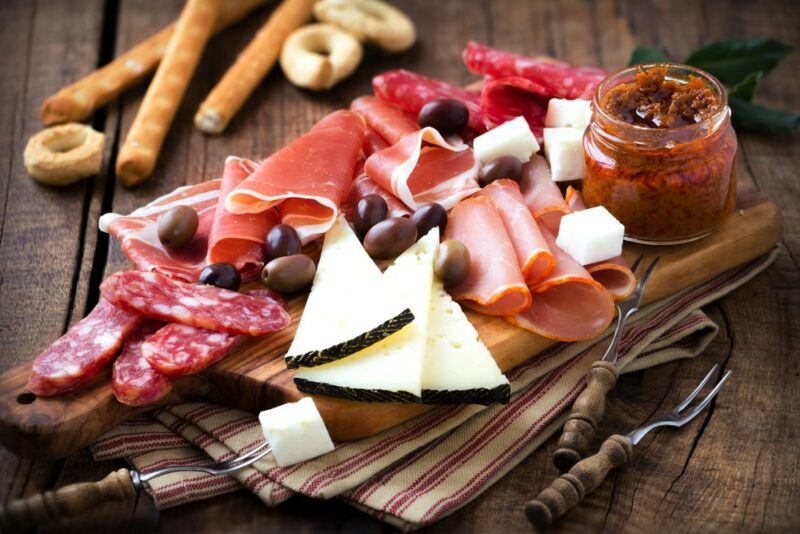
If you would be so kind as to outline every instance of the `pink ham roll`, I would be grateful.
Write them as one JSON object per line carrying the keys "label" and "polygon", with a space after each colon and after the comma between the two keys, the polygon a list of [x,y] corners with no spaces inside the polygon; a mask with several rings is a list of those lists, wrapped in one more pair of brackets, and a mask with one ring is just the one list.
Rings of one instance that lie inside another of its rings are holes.
{"label": "pink ham roll", "polygon": [[522,178],[520,182],[520,187],[524,200],[539,224],[549,229],[552,233],[557,234],[561,217],[570,211],[556,183],[552,181],[552,176],[547,161],[541,155],[534,155],[530,161],[524,165]]}

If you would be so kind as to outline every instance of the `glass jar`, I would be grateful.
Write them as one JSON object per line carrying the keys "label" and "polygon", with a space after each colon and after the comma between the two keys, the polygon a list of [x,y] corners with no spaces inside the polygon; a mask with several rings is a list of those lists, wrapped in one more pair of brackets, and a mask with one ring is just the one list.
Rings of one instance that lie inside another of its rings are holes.
{"label": "glass jar", "polygon": [[[583,186],[583,197],[588,207],[603,205],[624,225],[627,240],[650,244],[672,244],[689,242],[706,236],[734,210],[736,190],[735,167],[737,143],[730,119],[731,114],[724,88],[713,76],[698,69],[677,64],[658,64],[628,68],[608,77],[599,85],[593,100],[593,119],[584,136],[585,172]],[[654,127],[629,123],[610,113],[606,94],[616,87],[633,82],[639,69],[646,70],[653,67],[666,67],[666,80],[685,83],[695,77],[700,79],[710,91],[714,103],[699,122],[676,127]]]}

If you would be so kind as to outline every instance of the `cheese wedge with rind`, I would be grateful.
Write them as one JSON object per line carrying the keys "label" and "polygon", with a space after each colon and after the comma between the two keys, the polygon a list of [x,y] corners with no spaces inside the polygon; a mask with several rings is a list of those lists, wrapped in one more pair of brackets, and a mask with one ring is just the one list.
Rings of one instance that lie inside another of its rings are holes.
{"label": "cheese wedge with rind", "polygon": [[344,217],[340,217],[334,225],[326,234],[313,284],[296,333],[285,359],[288,368],[292,368],[322,365],[351,355],[382,340],[401,329],[414,319],[414,315],[385,284],[381,271],[367,253]]}

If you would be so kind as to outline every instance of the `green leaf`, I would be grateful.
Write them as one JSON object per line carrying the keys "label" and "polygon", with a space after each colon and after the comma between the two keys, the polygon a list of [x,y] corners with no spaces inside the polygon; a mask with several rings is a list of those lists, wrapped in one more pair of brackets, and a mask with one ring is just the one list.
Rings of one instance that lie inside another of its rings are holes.
{"label": "green leaf", "polygon": [[757,85],[760,80],[764,75],[763,71],[758,71],[750,74],[741,82],[731,89],[729,93],[729,97],[735,97],[749,102],[753,99]]}
{"label": "green leaf", "polygon": [[792,47],[771,39],[765,38],[744,39],[740,38],[732,38],[715,41],[696,50],[689,55],[684,62],[689,65],[705,70],[718,78],[727,85],[732,86],[744,81],[750,74],[757,71],[768,72],[776,66],[781,59],[791,51]]}
{"label": "green leaf", "polygon": [[669,60],[659,48],[642,45],[638,45],[632,52],[627,64],[629,66],[652,63],[664,62],[668,62]]}
{"label": "green leaf", "polygon": [[733,114],[732,119],[734,125],[737,129],[765,133],[788,133],[800,127],[800,115],[793,114],[769,108],[731,96],[729,103]]}

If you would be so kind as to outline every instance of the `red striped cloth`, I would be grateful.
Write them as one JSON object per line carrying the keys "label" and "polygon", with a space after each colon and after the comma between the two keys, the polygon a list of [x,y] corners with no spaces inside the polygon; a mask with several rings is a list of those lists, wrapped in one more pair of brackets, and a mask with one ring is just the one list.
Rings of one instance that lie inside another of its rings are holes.
{"label": "red striped cloth", "polygon": [[[408,531],[437,520],[465,505],[513,468],[561,427],[562,415],[583,388],[585,376],[592,362],[600,357],[607,344],[600,342],[603,338],[583,343],[561,344],[507,373],[512,386],[512,402],[501,407],[461,406],[437,408],[399,426],[367,439],[337,444],[336,450],[322,457],[286,468],[279,468],[270,457],[228,476],[214,476],[197,473],[181,473],[153,479],[146,488],[160,509],[247,488],[269,505],[279,504],[297,492],[317,498],[339,498],[378,518]],[[143,472],[170,465],[198,465],[213,460],[224,460],[248,452],[264,442],[256,415],[213,405],[195,403],[170,407],[130,421],[103,436],[92,449],[97,460],[123,457]],[[726,273],[709,282],[638,311],[620,344],[620,370],[625,373],[700,354],[719,329],[699,308],[747,282],[774,260],[774,253]]]}

